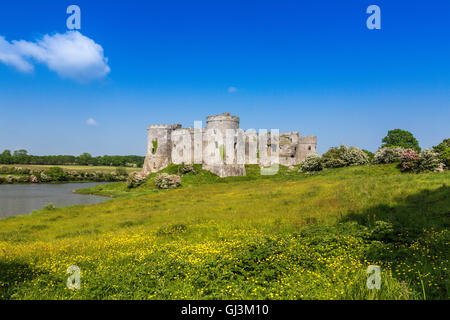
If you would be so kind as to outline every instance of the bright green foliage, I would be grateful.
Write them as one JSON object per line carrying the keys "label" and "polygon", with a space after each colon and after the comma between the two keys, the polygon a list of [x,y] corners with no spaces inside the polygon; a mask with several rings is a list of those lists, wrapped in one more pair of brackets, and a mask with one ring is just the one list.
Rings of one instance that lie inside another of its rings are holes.
{"label": "bright green foliage", "polygon": [[50,178],[50,181],[63,181],[67,179],[67,175],[65,171],[62,168],[58,167],[51,167],[43,172],[46,176]]}
{"label": "bright green foliage", "polygon": [[388,130],[387,136],[382,139],[382,143],[383,143],[381,147],[401,147],[405,149],[412,149],[417,152],[421,152],[421,147],[420,149],[419,144],[413,134],[408,131],[399,129]]}
{"label": "bright green foliage", "polygon": [[225,156],[224,146],[222,145],[220,145],[219,148],[220,154],[222,161],[224,160]]}
{"label": "bright green foliage", "polygon": [[374,158],[374,153],[369,151],[365,149],[362,149],[363,152],[366,153],[367,156],[369,160],[369,162],[372,162]]}
{"label": "bright green foliage", "polygon": [[158,141],[156,140],[152,140],[152,154],[156,154],[158,146]]}
{"label": "bright green foliage", "polygon": [[338,147],[331,147],[327,152],[322,155],[323,163],[326,168],[337,168],[346,166],[346,162],[342,159],[344,154],[347,150],[347,148],[345,145],[341,145],[338,149]]}
{"label": "bright green foliage", "polygon": [[439,145],[433,147],[433,151],[435,151],[439,156],[441,162],[444,163],[448,170],[449,167],[450,169],[450,138],[446,138],[448,139],[444,139]]}

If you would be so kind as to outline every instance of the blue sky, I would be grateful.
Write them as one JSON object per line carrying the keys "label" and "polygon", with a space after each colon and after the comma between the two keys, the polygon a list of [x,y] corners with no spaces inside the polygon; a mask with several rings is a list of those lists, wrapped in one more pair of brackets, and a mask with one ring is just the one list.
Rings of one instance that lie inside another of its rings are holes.
{"label": "blue sky", "polygon": [[[94,155],[113,154],[146,154],[146,126],[155,123],[181,123],[185,126],[193,126],[194,120],[204,120],[206,116],[228,111],[241,117],[241,128],[268,129],[277,128],[283,131],[299,130],[302,135],[317,135],[319,153],[342,143],[376,151],[389,129],[401,128],[413,132],[422,147],[428,148],[449,137],[450,101],[450,2],[442,0],[376,1],[355,0],[339,1],[124,1],[19,1],[0,3],[0,35],[7,46],[20,39],[34,44],[45,36],[66,33],[66,8],[73,3],[81,8],[81,34],[102,47],[109,73],[89,81],[81,81],[65,76],[64,64],[51,69],[48,65],[31,60],[35,70],[26,73],[0,61],[0,149],[26,149],[33,154],[77,154],[88,152]],[[376,3],[381,9],[381,30],[369,30],[366,26],[366,7]],[[96,125],[88,124],[87,119],[94,119]]]}

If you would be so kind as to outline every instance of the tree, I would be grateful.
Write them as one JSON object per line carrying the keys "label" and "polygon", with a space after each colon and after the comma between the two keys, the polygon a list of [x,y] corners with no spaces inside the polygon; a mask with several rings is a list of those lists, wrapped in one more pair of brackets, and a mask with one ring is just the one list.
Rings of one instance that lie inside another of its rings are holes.
{"label": "tree", "polygon": [[0,163],[3,164],[11,164],[12,162],[12,158],[11,151],[9,150],[4,150],[0,155]]}
{"label": "tree", "polygon": [[412,149],[419,153],[421,150],[418,142],[413,135],[413,134],[408,131],[399,129],[388,130],[387,136],[382,139],[382,143],[383,143],[381,147],[401,147],[405,149]]}
{"label": "tree", "polygon": [[92,156],[88,153],[85,153],[81,154],[78,158],[79,164],[84,165],[89,165],[92,160]]}
{"label": "tree", "polygon": [[29,153],[26,150],[22,149],[19,150],[15,150],[14,153],[14,157],[25,156]]}

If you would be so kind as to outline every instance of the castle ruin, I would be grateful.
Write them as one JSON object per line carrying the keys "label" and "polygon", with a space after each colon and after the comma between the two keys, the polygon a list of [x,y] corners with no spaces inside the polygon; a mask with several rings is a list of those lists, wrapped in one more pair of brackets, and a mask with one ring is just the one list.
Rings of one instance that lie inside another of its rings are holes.
{"label": "castle ruin", "polygon": [[245,131],[239,128],[239,117],[226,113],[207,117],[205,127],[201,127],[201,122],[196,122],[195,128],[182,128],[181,124],[167,125],[149,125],[148,130],[148,147],[143,169],[144,173],[152,173],[163,169],[172,163],[177,164],[202,164],[203,169],[208,170],[221,177],[246,175],[245,164],[257,164],[263,167],[269,167],[275,164],[290,166],[298,164],[309,154],[316,153],[317,141],[317,136],[300,136],[299,131],[283,133],[278,133],[278,129],[270,132],[261,129],[258,133],[252,129]]}

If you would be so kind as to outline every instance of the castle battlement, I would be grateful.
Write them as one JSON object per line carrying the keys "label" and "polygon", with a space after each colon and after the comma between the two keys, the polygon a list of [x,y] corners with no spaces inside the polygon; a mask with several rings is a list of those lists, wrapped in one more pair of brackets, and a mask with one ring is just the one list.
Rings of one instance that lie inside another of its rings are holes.
{"label": "castle battlement", "polygon": [[204,170],[208,170],[222,177],[245,175],[245,164],[258,164],[262,166],[269,166],[274,163],[289,166],[298,164],[309,154],[317,152],[317,136],[300,136],[299,131],[280,133],[276,135],[268,131],[261,135],[254,130],[245,131],[239,128],[240,118],[227,112],[218,115],[208,116],[206,120],[206,127],[200,128],[184,128],[179,124],[167,124],[149,125],[148,130],[148,147],[143,169],[145,173],[156,172],[165,168],[171,163],[202,164]]}

